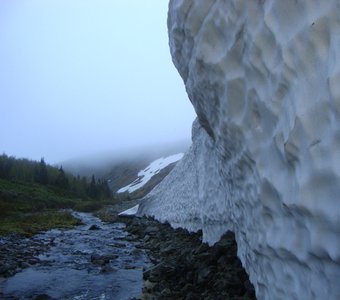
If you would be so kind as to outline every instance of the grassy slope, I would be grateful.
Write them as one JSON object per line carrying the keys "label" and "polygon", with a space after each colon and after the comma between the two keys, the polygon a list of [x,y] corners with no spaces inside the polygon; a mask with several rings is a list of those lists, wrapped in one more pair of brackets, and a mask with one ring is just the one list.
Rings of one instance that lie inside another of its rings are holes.
{"label": "grassy slope", "polygon": [[64,227],[68,228],[73,226],[79,224],[79,220],[75,218],[68,212],[59,210],[69,208],[84,211],[90,211],[99,209],[105,202],[84,201],[64,192],[51,187],[35,184],[31,184],[15,182],[0,179],[0,235],[5,235],[11,233],[17,233],[29,236],[38,232],[57,227]]}

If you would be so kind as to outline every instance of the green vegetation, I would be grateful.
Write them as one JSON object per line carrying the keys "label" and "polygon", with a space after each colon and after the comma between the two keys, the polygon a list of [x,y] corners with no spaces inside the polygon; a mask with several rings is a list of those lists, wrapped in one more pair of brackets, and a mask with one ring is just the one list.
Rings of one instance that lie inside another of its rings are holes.
{"label": "green vegetation", "polygon": [[59,211],[65,209],[73,209],[87,212],[97,210],[107,204],[112,204],[113,198],[110,190],[106,182],[102,180],[96,180],[93,175],[90,181],[84,177],[74,176],[65,172],[62,167],[57,168],[47,165],[42,158],[40,162],[31,161],[26,159],[18,159],[4,155],[0,155],[0,235],[12,233],[17,233],[29,236],[38,232],[57,227],[67,228],[79,224],[79,220],[73,217],[71,213],[67,211]]}
{"label": "green vegetation", "polygon": [[77,225],[81,224],[80,220],[72,216],[71,212],[63,211],[49,211],[45,212],[31,214],[18,214],[8,217],[1,219],[0,224],[0,235],[4,235],[12,233],[15,233],[27,236],[30,236],[39,232],[48,230],[54,228],[70,228]]}
{"label": "green vegetation", "polygon": [[98,180],[93,176],[90,181],[86,177],[74,176],[65,172],[61,166],[58,168],[46,164],[43,158],[38,162],[26,159],[17,159],[4,154],[0,156],[0,178],[15,182],[34,183],[46,186],[53,187],[57,190],[66,192],[74,197],[86,198],[94,200],[99,200],[111,198],[111,192],[106,181],[104,180]]}

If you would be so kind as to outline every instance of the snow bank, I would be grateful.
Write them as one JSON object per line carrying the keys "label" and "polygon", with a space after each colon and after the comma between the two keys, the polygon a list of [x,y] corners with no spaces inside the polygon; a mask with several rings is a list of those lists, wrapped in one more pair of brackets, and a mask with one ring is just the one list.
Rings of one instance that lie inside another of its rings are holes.
{"label": "snow bank", "polygon": [[168,25],[172,58],[185,83],[188,95],[199,117],[193,127],[193,144],[190,150],[167,177],[144,199],[137,213],[155,216],[159,220],[193,230],[202,229],[205,241],[213,244],[227,230],[234,230],[238,244],[238,254],[254,285],[258,299],[340,299],[340,61],[340,2],[336,0],[317,1],[313,0],[256,0],[252,1],[228,0],[193,1],[189,0],[170,0]]}
{"label": "snow bank", "polygon": [[178,153],[180,154],[176,154],[163,158],[163,157],[154,161],[143,170],[141,170],[138,174],[138,178],[130,184],[118,190],[117,193],[120,193],[127,192],[131,193],[139,189],[145,185],[152,177],[158,173],[163,169],[169,165],[179,160],[183,157],[183,153]]}
{"label": "snow bank", "polygon": [[120,216],[132,216],[136,215],[137,211],[138,211],[139,205],[137,205],[124,211],[118,214]]}

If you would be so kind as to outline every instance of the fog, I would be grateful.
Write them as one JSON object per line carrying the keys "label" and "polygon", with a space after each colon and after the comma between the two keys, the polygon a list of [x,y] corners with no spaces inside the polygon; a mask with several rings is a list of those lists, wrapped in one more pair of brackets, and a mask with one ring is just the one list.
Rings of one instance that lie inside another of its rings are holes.
{"label": "fog", "polygon": [[195,114],[185,92],[184,85],[171,60],[166,25],[168,0],[160,0],[89,1],[83,0],[12,0],[0,2],[0,151],[10,155],[38,160],[43,156],[48,163],[56,163],[73,158],[82,157],[99,153],[120,153],[147,147],[190,140],[191,126]]}

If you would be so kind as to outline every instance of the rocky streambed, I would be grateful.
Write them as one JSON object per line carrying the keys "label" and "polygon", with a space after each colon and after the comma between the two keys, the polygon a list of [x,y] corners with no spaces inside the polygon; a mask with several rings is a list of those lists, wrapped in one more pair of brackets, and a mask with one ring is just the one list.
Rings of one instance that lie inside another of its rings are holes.
{"label": "rocky streambed", "polygon": [[138,240],[132,240],[128,233],[124,230],[125,225],[117,222],[112,224],[106,223],[90,214],[82,213],[73,213],[85,224],[70,230],[55,229],[37,235],[30,239],[21,238],[17,236],[11,236],[0,239],[0,299],[132,299],[141,295],[143,284],[143,270],[149,267],[149,261],[139,244]]}
{"label": "rocky streambed", "polygon": [[201,233],[189,233],[185,230],[179,229],[174,230],[167,224],[162,224],[149,218],[123,217],[112,216],[111,223],[106,223],[90,214],[82,213],[73,213],[85,224],[70,230],[51,230],[28,239],[13,235],[0,239],[0,299],[147,299],[245,299],[255,299],[254,290],[236,255],[237,248],[233,234],[228,233],[216,244],[212,247],[202,243]]}

